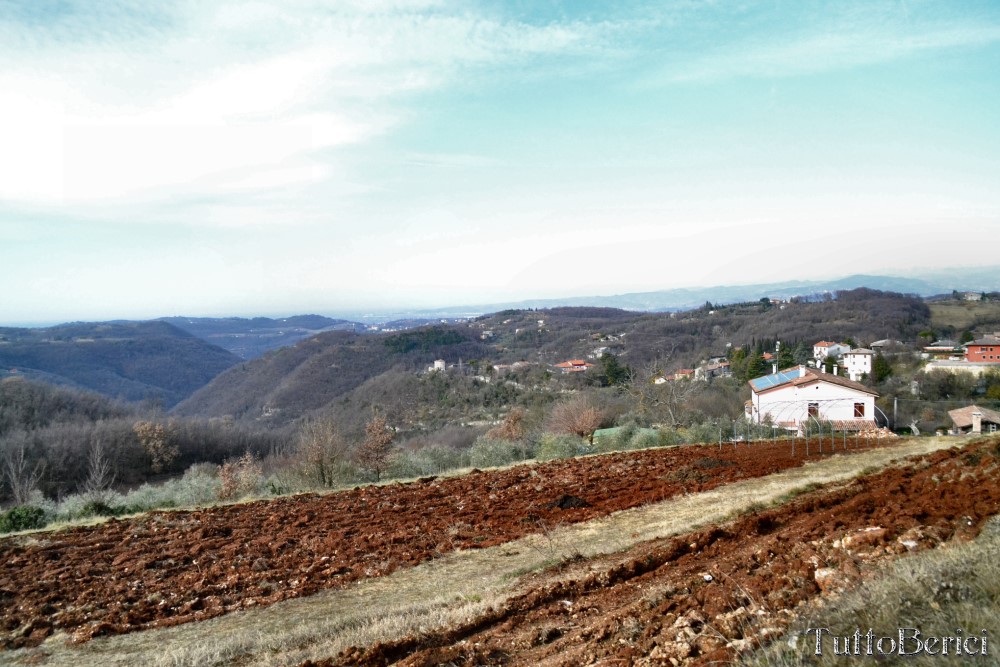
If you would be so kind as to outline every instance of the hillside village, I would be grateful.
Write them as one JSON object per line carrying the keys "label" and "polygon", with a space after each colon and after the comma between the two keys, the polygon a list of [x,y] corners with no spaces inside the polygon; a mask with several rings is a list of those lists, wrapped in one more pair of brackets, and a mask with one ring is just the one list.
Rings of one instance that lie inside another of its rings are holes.
{"label": "hillside village", "polygon": [[[922,374],[940,372],[964,375],[965,381],[1000,375],[1000,331],[989,331],[978,337],[967,331],[963,343],[945,339],[923,345],[921,336],[908,343],[890,337],[871,341],[866,348],[853,341],[818,340],[810,346],[799,343],[794,350],[782,349],[779,339],[770,350],[761,349],[747,361],[748,350],[733,350],[732,343],[726,343],[727,354],[708,357],[691,368],[658,369],[641,380],[658,386],[669,383],[708,382],[733,378],[733,357],[744,363],[738,379],[748,384],[751,396],[745,403],[745,419],[756,424],[770,424],[801,435],[812,425],[830,424],[837,430],[862,431],[885,427],[907,427],[919,433],[918,420],[897,426],[894,416],[874,404],[880,394],[873,388],[892,373],[892,365],[911,365]],[[627,368],[617,360],[627,355],[628,332],[620,331],[613,334],[595,334],[589,339],[602,344],[588,351],[586,358],[573,358],[543,364],[553,375],[600,374],[603,366],[611,362],[620,368]],[[973,425],[963,412],[947,411],[952,423],[943,429],[949,432],[993,432],[997,427],[991,411],[973,406],[966,409],[987,416]],[[492,374],[475,376],[478,381],[489,382],[511,371],[540,364],[524,360],[508,364],[486,364]],[[450,365],[440,358],[427,371],[461,370],[461,363]],[[920,398],[920,380],[912,380],[909,394]],[[485,340],[495,340],[497,330],[484,329],[480,335]],[[961,295],[965,301],[982,301],[978,292]],[[537,319],[537,331],[544,332],[545,319]],[[516,320],[506,317],[500,325],[511,325]],[[515,326],[513,335],[521,335],[524,329]],[[637,375],[633,369],[626,369],[631,380]],[[777,301],[773,305],[787,306],[785,302]],[[708,316],[717,312],[710,308]]]}

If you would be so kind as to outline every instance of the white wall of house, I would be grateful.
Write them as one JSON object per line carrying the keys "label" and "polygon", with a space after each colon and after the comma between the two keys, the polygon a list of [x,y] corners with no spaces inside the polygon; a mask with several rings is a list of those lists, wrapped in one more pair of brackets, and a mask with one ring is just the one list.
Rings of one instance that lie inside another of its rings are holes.
{"label": "white wall of house", "polygon": [[843,355],[842,359],[849,378],[854,381],[859,381],[864,374],[871,374],[872,370],[872,363],[874,355],[870,352],[860,352],[852,351]]}
{"label": "white wall of house", "polygon": [[836,343],[832,345],[824,346],[814,345],[814,359],[817,361],[823,361],[827,356],[831,356],[838,358],[852,349],[849,345]]}
{"label": "white wall of house", "polygon": [[[780,387],[760,393],[752,392],[752,410],[751,419],[758,423],[766,421],[768,414],[773,422],[790,422],[797,426],[805,423],[810,420],[810,405],[815,405],[817,419],[821,421],[862,419],[875,420],[875,399],[874,395],[820,380],[806,385]],[[860,415],[856,410],[855,404],[859,405]]]}

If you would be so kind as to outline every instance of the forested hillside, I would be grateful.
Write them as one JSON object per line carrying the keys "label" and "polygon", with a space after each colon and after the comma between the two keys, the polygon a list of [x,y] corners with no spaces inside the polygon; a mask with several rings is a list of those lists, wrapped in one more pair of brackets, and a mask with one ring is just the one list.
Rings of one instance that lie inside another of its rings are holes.
{"label": "forested hillside", "polygon": [[175,415],[208,417],[229,416],[238,419],[260,420],[272,424],[284,424],[325,406],[368,380],[392,369],[414,371],[426,367],[438,358],[473,360],[488,356],[491,350],[467,328],[428,327],[404,333],[373,335],[362,335],[346,332],[330,332],[318,335],[292,346],[273,351],[258,359],[242,363],[226,371],[175,409]]}
{"label": "forested hillside", "polygon": [[836,298],[773,304],[766,300],[727,305],[706,305],[697,309],[676,313],[650,314],[599,308],[562,308],[532,311],[506,311],[479,319],[474,325],[481,331],[489,331],[496,350],[508,358],[538,359],[549,363],[572,357],[583,358],[603,348],[618,356],[621,361],[635,368],[657,363],[666,371],[692,366],[709,357],[725,355],[730,348],[766,343],[770,350],[777,339],[789,348],[801,343],[811,349],[813,343],[823,339],[843,340],[849,338],[864,344],[887,338],[915,341],[919,333],[930,326],[930,310],[919,297],[861,288],[837,293]]}
{"label": "forested hillside", "polygon": [[104,490],[114,485],[134,485],[158,476],[180,473],[197,462],[221,463],[229,458],[248,452],[261,456],[282,446],[290,438],[282,432],[248,428],[222,420],[167,420],[160,412],[133,404],[122,403],[98,394],[40,383],[18,377],[0,379],[0,505],[12,497],[22,504],[26,499],[25,491],[37,490],[52,498],[83,490],[89,480],[93,485],[96,463],[107,465],[99,477]]}
{"label": "forested hillside", "polygon": [[0,328],[0,376],[20,376],[94,391],[112,397],[132,401],[147,400],[162,403],[166,408],[174,405],[239,360],[235,355],[164,322],[111,322],[107,323],[77,323],[37,329],[19,328]]}
{"label": "forested hillside", "polygon": [[[764,301],[724,306],[709,305],[684,313],[648,314],[605,308],[568,308],[504,311],[463,324],[427,327],[397,334],[357,335],[340,331],[322,334],[231,368],[174,409],[179,416],[226,417],[279,426],[316,412],[334,413],[343,424],[358,426],[373,406],[389,407],[399,426],[416,428],[437,427],[445,423],[496,419],[512,406],[546,405],[564,390],[609,383],[600,357],[608,352],[618,365],[636,370],[673,371],[740,347],[773,349],[775,339],[803,352],[820,339],[851,339],[862,344],[889,337],[913,341],[929,326],[930,312],[920,298],[865,289],[838,293],[835,299],[774,304]],[[589,373],[563,376],[552,365],[570,358],[587,359],[597,367]],[[429,377],[425,370],[436,359],[443,359],[449,367],[448,379]],[[521,361],[516,370],[507,367]]]}

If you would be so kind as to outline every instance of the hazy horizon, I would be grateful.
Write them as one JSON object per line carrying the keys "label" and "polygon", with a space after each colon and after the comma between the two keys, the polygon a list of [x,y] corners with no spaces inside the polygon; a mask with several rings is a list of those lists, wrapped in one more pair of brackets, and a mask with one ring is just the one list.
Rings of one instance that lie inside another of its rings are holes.
{"label": "hazy horizon", "polygon": [[0,322],[54,322],[184,316],[417,309],[710,286],[824,279],[853,274],[905,275],[988,261],[1000,220],[1000,130],[994,118],[1000,94],[1000,6],[992,2],[741,3],[551,2],[440,0],[201,2],[37,2],[12,0],[0,13]]}
{"label": "hazy horizon", "polygon": [[[497,309],[517,306],[534,307],[536,303],[553,301],[563,305],[575,305],[574,300],[583,300],[587,305],[602,306],[602,300],[628,296],[687,290],[695,293],[736,291],[748,288],[762,288],[754,291],[751,301],[764,296],[776,296],[790,289],[790,285],[802,283],[807,287],[796,296],[814,296],[821,293],[825,284],[846,281],[853,285],[879,289],[874,283],[852,279],[868,277],[877,279],[910,280],[939,286],[939,290],[926,295],[945,294],[953,290],[1000,291],[1000,264],[995,266],[953,268],[954,271],[932,272],[915,275],[888,276],[873,274],[854,274],[850,276],[838,276],[826,281],[793,280],[767,284],[751,283],[692,287],[611,294],[593,294],[580,296],[528,297],[516,301],[496,302],[441,303],[420,307],[408,307],[404,305],[353,309],[319,309],[307,307],[299,310],[251,311],[218,311],[162,313],[144,317],[112,317],[87,319],[63,319],[24,321],[0,320],[0,327],[42,328],[75,322],[98,321],[140,321],[179,317],[184,318],[236,318],[251,319],[257,317],[279,319],[307,315],[317,315],[335,319],[345,319],[367,324],[382,323],[397,319],[446,316],[450,318],[487,314]],[[703,305],[700,299],[697,303],[683,304],[652,310],[683,310]],[[639,312],[650,312],[648,308],[631,308],[624,306],[612,306]],[[810,291],[813,284],[821,287],[815,291]],[[722,299],[717,303],[728,303],[732,300]],[[990,281],[984,287],[982,280]]]}

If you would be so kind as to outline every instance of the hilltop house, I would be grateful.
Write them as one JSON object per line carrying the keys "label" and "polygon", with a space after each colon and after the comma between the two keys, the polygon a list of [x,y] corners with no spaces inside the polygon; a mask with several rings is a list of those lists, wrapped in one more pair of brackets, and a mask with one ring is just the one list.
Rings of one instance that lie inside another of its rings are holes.
{"label": "hilltop house", "polygon": [[748,420],[757,423],[772,422],[788,430],[804,432],[810,422],[833,422],[836,429],[847,430],[864,430],[875,427],[875,399],[879,395],[871,389],[859,383],[835,374],[828,374],[812,368],[799,366],[750,380],[751,399],[747,404],[746,416]]}

